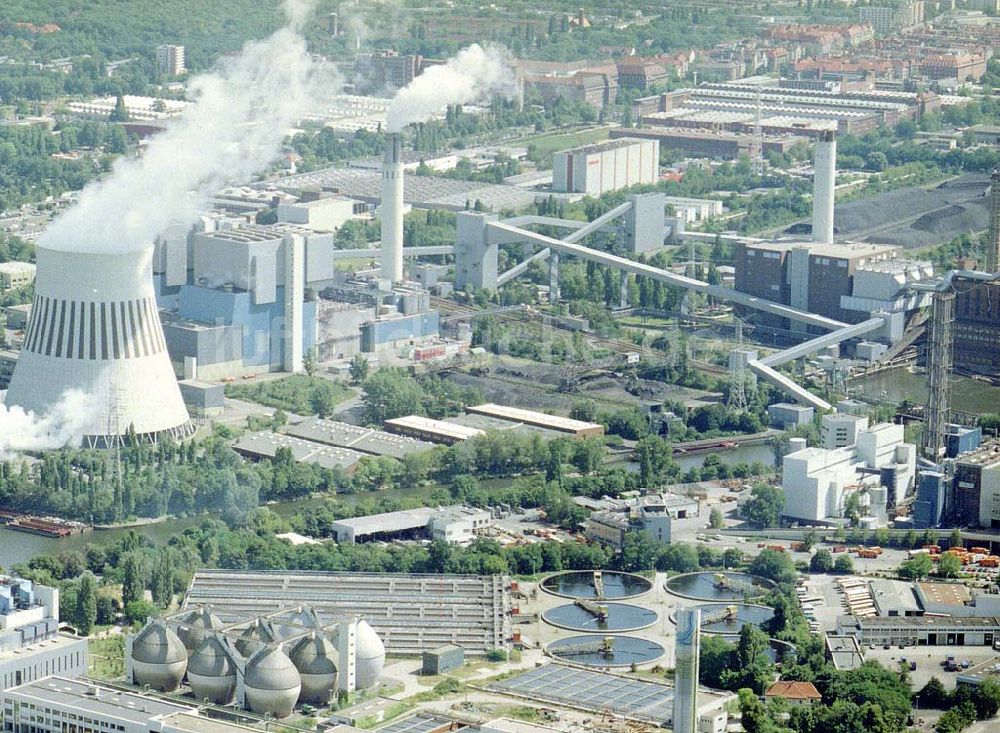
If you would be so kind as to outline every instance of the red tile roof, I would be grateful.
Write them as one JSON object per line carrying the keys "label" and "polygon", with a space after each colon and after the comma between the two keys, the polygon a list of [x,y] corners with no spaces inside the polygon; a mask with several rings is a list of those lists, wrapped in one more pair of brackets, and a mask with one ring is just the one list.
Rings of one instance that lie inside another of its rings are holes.
{"label": "red tile roof", "polygon": [[792,700],[820,700],[821,696],[816,687],[811,682],[789,681],[779,681],[770,685],[765,692],[765,697],[779,697]]}

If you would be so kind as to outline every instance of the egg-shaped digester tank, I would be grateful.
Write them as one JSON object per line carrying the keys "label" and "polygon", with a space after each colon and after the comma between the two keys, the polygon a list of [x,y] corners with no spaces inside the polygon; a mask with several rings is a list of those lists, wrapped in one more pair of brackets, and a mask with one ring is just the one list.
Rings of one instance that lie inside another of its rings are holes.
{"label": "egg-shaped digester tank", "polygon": [[159,691],[170,692],[177,689],[185,673],[187,666],[187,651],[179,638],[163,621],[153,620],[148,623],[133,640],[131,652],[131,662],[135,684],[142,686],[148,686]]}
{"label": "egg-shaped digester tank", "polygon": [[269,645],[254,654],[247,665],[244,681],[246,704],[251,711],[260,715],[269,714],[276,718],[284,718],[291,714],[301,690],[301,682],[299,674],[291,660],[276,645]]}
{"label": "egg-shaped digester tank", "polygon": [[385,648],[383,642],[367,621],[362,619],[357,623],[356,634],[356,651],[355,682],[357,689],[368,689],[374,687],[377,682],[385,663]]}
{"label": "egg-shaped digester tank", "polygon": [[232,702],[235,694],[237,681],[237,668],[224,643],[215,635],[205,638],[201,645],[189,656],[187,670],[188,683],[195,698],[200,701],[206,699],[217,705],[227,705]]}
{"label": "egg-shaped digester tank", "polygon": [[309,703],[316,705],[327,705],[333,697],[336,689],[338,677],[337,660],[339,653],[335,645],[321,633],[317,631],[296,641],[288,656],[300,674],[301,683],[300,702]]}
{"label": "egg-shaped digester tank", "polygon": [[257,619],[241,633],[235,644],[237,651],[245,658],[251,657],[257,650],[277,641],[274,634],[267,624],[261,620]]}
{"label": "egg-shaped digester tank", "polygon": [[178,626],[176,632],[190,655],[199,648],[212,632],[219,630],[223,625],[220,619],[207,608],[202,608],[194,611]]}

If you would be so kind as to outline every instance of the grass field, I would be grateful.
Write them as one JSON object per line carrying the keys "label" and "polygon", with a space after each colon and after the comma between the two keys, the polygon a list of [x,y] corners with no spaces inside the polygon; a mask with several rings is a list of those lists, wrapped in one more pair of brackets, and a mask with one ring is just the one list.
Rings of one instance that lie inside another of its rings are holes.
{"label": "grass field", "polygon": [[124,673],[124,637],[120,635],[115,635],[110,637],[90,638],[88,642],[89,664],[89,673],[92,677],[107,679],[119,679]]}
{"label": "grass field", "polygon": [[552,155],[556,151],[593,143],[608,139],[610,128],[606,127],[582,130],[577,132],[534,135],[516,140],[515,144],[527,145],[531,148],[534,158],[540,160],[541,167],[550,167]]}

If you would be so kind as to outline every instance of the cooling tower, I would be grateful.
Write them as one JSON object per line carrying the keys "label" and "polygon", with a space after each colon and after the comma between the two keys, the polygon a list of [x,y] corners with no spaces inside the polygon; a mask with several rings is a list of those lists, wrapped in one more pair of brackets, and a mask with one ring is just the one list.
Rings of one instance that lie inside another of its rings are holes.
{"label": "cooling tower", "polygon": [[104,445],[110,435],[117,439],[132,428],[137,435],[153,441],[166,434],[181,439],[193,432],[168,355],[154,295],[151,266],[153,246],[141,250],[108,254],[93,254],[38,248],[35,295],[23,346],[10,383],[6,403],[40,414],[48,412],[67,390],[78,389],[94,398],[93,413],[87,417],[83,431],[85,444]]}
{"label": "cooling tower", "polygon": [[394,283],[401,281],[403,277],[403,213],[404,209],[403,190],[403,167],[401,147],[401,138],[399,133],[388,133],[386,137],[382,170],[382,183],[380,212],[382,257],[382,278]]}
{"label": "cooling tower", "polygon": [[813,242],[829,244],[833,243],[834,231],[834,208],[836,161],[836,140],[833,131],[827,131],[815,144],[812,234]]}

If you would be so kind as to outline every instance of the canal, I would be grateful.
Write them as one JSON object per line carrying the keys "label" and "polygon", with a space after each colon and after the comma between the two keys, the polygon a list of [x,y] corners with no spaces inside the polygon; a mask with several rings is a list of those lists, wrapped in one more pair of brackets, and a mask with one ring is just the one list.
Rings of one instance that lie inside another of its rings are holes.
{"label": "canal", "polygon": [[[927,402],[926,376],[903,369],[880,373],[863,379],[851,382],[850,387],[858,390],[862,398],[897,403],[907,400],[923,404]],[[964,377],[953,376],[950,381],[951,389],[951,409],[972,414],[1000,411],[1000,388],[980,381]]]}

